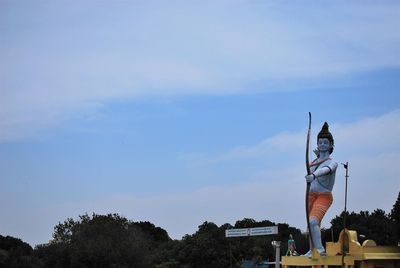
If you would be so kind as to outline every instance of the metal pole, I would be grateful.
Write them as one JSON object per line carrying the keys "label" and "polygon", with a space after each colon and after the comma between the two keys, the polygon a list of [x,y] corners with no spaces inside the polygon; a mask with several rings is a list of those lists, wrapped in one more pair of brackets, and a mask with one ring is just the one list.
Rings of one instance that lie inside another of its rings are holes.
{"label": "metal pole", "polygon": [[344,223],[344,229],[346,229],[346,223],[347,207],[347,192],[348,176],[349,178],[348,173],[348,163],[347,161],[344,165],[342,162],[342,164],[344,167],[346,171],[345,178],[345,199],[344,216],[344,220],[343,225]]}
{"label": "metal pole", "polygon": [[[345,176],[345,203],[343,220],[343,224],[344,226],[343,231],[345,232],[344,235],[348,239],[345,239],[346,241],[347,242],[349,238],[347,237],[346,228],[347,207],[347,193],[348,175],[348,162],[344,163],[346,164],[342,163],[346,171]],[[345,251],[345,246],[345,244],[344,246],[345,241],[342,241],[342,246],[341,244],[342,250],[342,267],[344,268],[345,266],[344,257],[345,259],[346,251],[348,250],[347,246]]]}
{"label": "metal pole", "polygon": [[274,241],[275,243],[275,268],[280,268],[280,243],[282,242],[278,241]]}
{"label": "metal pole", "polygon": [[230,257],[230,268],[234,267],[232,265],[232,254],[231,243],[229,242]]}

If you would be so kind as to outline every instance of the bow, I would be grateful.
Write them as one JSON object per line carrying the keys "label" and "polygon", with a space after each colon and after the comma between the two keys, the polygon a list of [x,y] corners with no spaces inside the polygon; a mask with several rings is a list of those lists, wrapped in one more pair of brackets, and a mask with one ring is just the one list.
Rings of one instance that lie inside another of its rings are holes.
{"label": "bow", "polygon": [[[307,229],[308,228],[309,235],[311,242],[311,249],[309,250],[312,250],[313,246],[313,242],[310,224],[309,221],[309,200],[310,184],[312,183],[308,182],[307,181],[306,195],[305,199],[306,211]],[[307,137],[306,148],[306,163],[307,175],[310,175],[311,173],[309,158],[309,145],[310,141],[311,123],[311,112],[309,112],[309,121]]]}

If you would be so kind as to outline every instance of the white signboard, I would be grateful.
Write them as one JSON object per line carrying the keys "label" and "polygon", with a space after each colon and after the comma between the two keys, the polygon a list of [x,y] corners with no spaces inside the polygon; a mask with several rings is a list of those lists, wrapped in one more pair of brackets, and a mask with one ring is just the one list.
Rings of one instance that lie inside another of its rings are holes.
{"label": "white signboard", "polygon": [[261,227],[251,228],[231,229],[227,229],[225,232],[225,236],[228,237],[237,237],[250,236],[267,235],[278,234],[278,226],[270,226],[268,227]]}

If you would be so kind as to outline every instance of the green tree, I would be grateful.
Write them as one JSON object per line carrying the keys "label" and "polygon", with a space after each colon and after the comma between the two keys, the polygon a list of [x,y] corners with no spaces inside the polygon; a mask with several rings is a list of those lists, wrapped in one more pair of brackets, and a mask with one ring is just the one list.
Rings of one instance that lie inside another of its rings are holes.
{"label": "green tree", "polygon": [[[367,211],[361,211],[358,213],[353,212],[347,213],[346,217],[347,227],[348,229],[357,231],[359,238],[359,242],[363,242],[364,238],[373,240],[379,245],[395,245],[395,237],[392,236],[395,231],[395,227],[394,223],[385,212],[381,209],[377,209],[370,213]],[[332,228],[334,232],[335,237],[335,241],[337,241],[340,232],[343,228],[343,223],[344,211],[340,216],[336,216],[331,222]],[[362,235],[362,239],[360,235]]]}
{"label": "green tree", "polygon": [[192,268],[211,267],[222,268],[229,267],[229,247],[225,235],[225,231],[214,223],[206,221],[198,227],[198,231],[194,234],[184,236],[178,258],[179,262],[182,266],[180,267],[194,267]]}
{"label": "green tree", "polygon": [[392,209],[390,214],[390,218],[398,223],[400,223],[400,191],[397,198],[397,199]]}
{"label": "green tree", "polygon": [[390,213],[390,218],[393,222],[394,223],[395,233],[393,234],[395,239],[395,241],[400,242],[400,191],[394,205]]}
{"label": "green tree", "polygon": [[37,258],[33,256],[33,249],[28,243],[24,242],[20,239],[9,236],[4,237],[0,235],[0,267],[9,268],[32,268],[41,267],[41,262]]}
{"label": "green tree", "polygon": [[38,246],[35,250],[36,256],[42,259],[45,267],[148,267],[153,265],[152,261],[157,249],[157,243],[164,243],[169,241],[170,239],[166,231],[148,222],[132,222],[117,214],[99,215],[93,214],[91,217],[86,214],[81,216],[80,215],[78,220],[68,219],[54,227],[53,239],[49,244]]}

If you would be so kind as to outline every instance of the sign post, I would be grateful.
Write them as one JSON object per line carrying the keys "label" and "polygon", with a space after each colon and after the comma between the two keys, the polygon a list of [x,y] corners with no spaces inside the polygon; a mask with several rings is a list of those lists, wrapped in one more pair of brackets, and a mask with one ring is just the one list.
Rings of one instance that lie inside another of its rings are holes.
{"label": "sign post", "polygon": [[279,268],[280,266],[280,243],[282,242],[278,241],[272,241],[272,245],[274,246],[275,250],[275,268]]}
{"label": "sign post", "polygon": [[235,237],[252,236],[267,235],[278,234],[278,226],[270,226],[268,227],[261,227],[249,228],[231,229],[227,229],[225,232],[225,236],[228,237]]}
{"label": "sign post", "polygon": [[[266,227],[244,228],[228,229],[225,231],[225,235],[227,238],[232,237],[239,237],[252,236],[269,235],[278,234],[278,226],[270,226]],[[275,253],[275,268],[279,268],[280,264],[280,241],[272,241],[276,252]]]}

